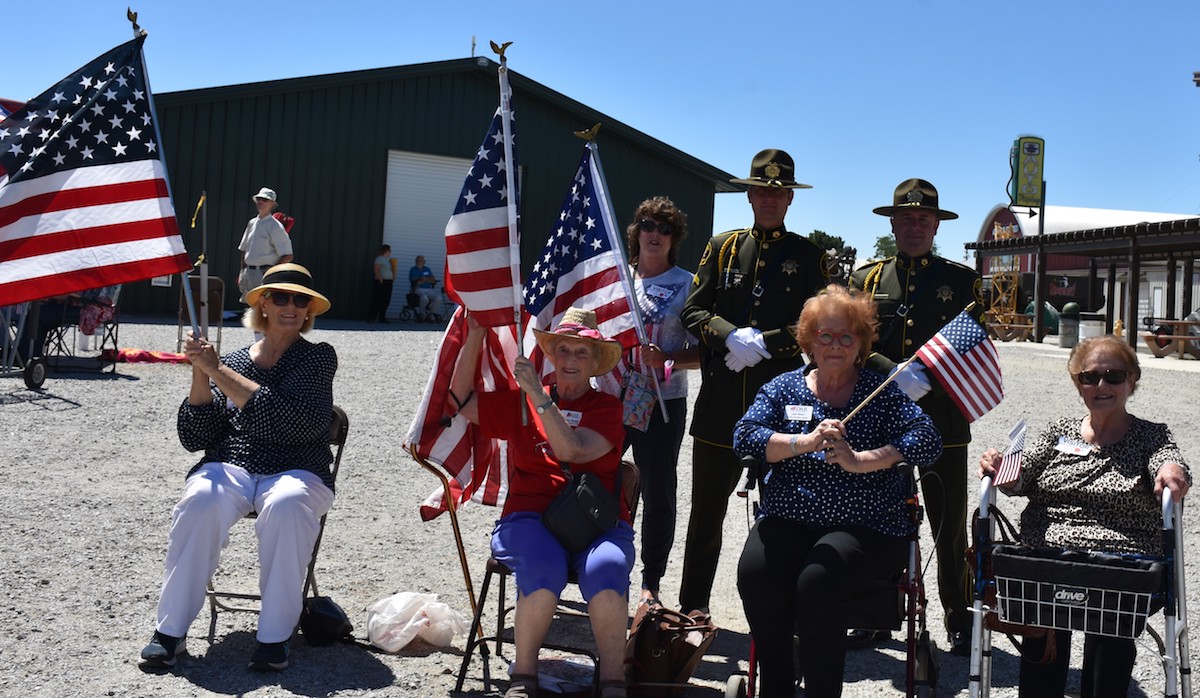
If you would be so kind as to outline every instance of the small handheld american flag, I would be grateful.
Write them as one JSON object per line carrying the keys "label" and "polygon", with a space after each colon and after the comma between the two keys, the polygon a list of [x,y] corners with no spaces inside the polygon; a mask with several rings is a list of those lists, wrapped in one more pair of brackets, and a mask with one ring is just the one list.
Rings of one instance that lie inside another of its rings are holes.
{"label": "small handheld american flag", "polygon": [[994,484],[998,486],[1009,484],[1018,480],[1020,476],[1027,423],[1022,419],[1017,422],[1009,431],[1010,444],[1002,456],[1001,464],[993,479]]}

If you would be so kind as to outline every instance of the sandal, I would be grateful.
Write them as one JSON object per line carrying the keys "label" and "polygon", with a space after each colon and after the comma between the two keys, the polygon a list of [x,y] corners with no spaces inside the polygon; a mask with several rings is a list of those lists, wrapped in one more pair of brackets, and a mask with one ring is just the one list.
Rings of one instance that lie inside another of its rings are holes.
{"label": "sandal", "polygon": [[538,691],[538,678],[536,675],[520,674],[512,674],[510,677],[510,686],[503,695],[503,698],[536,698]]}
{"label": "sandal", "polygon": [[627,686],[626,682],[622,680],[606,680],[599,683],[599,698],[628,698]]}

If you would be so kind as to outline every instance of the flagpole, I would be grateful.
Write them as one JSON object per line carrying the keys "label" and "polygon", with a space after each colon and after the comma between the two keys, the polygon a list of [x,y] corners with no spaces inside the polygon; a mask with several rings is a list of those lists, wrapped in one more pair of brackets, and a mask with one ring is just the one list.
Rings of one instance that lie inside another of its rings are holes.
{"label": "flagpole", "polygon": [[[841,421],[845,424],[854,416],[865,407],[867,403],[883,391],[887,385],[893,382],[898,374],[910,365],[916,357],[915,354],[895,368],[880,386],[879,386],[870,394]],[[961,312],[965,312],[969,314],[976,304],[973,300]]]}
{"label": "flagpole", "polygon": [[[593,163],[594,175],[598,180],[597,195],[603,199],[600,209],[603,216],[607,217],[605,228],[610,239],[610,245],[619,256],[621,263],[616,266],[629,303],[639,344],[648,345],[648,339],[630,274],[628,262],[625,258],[625,247],[617,235],[616,218],[614,210],[608,196],[608,188],[595,139],[600,123],[592,128],[575,134],[585,139]],[[656,370],[649,370],[664,422],[670,422]],[[639,364],[643,363],[639,351]]]}
{"label": "flagpole", "polygon": [[[183,292],[193,331],[193,336],[198,338],[202,336],[197,320],[194,300],[187,277],[190,270],[180,271]],[[144,45],[138,49],[138,57],[146,87],[146,97],[150,114],[156,114],[153,95],[144,56]],[[148,36],[148,32],[139,26],[137,22],[137,14],[127,7],[127,19],[131,22],[134,38]],[[173,196],[169,179],[166,174],[165,152],[160,152],[158,158],[164,170],[163,181],[167,189],[167,199],[173,202]],[[152,124],[159,148],[162,148],[162,139],[157,119],[154,119]]]}
{"label": "flagpole", "polygon": [[201,297],[199,302],[200,314],[199,324],[201,336],[207,338],[209,314],[211,310],[209,306],[208,277],[207,248],[207,239],[206,190],[204,190],[197,204],[196,209],[191,221],[191,229],[195,229],[197,216],[201,218],[202,240],[202,252],[199,260],[200,278],[200,293]]}

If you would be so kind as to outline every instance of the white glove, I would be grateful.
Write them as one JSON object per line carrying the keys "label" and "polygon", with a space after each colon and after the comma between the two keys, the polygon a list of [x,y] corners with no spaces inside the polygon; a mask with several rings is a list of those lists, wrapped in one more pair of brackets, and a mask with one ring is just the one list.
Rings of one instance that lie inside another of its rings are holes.
{"label": "white glove", "polygon": [[745,368],[757,365],[761,360],[772,357],[770,353],[766,348],[760,331],[754,328],[747,327],[738,329],[728,335],[725,342],[729,353],[735,355]]}
{"label": "white glove", "polygon": [[899,366],[893,368],[889,376],[895,374],[895,383],[912,401],[917,401],[931,391],[932,385],[927,377],[923,366],[915,362],[910,362],[901,371]]}
{"label": "white glove", "polygon": [[746,363],[740,359],[738,355],[731,351],[725,355],[724,360],[726,365],[729,370],[735,373],[739,373],[747,367]]}

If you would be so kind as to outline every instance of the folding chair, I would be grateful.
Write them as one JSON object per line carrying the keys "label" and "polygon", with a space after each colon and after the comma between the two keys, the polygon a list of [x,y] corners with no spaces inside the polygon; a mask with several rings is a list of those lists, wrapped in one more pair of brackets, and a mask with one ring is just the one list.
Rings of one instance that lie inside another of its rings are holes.
{"label": "folding chair", "polygon": [[[207,307],[208,340],[213,343],[219,356],[220,353],[221,338],[223,327],[224,285],[221,277],[209,276],[207,299],[201,295],[201,280],[199,276],[189,275],[188,281],[196,307],[198,324]],[[181,351],[186,332],[191,329],[192,324],[187,307],[184,292],[181,285],[179,299],[176,353]],[[216,326],[216,341],[212,342],[212,329]]]}
{"label": "folding chair", "polygon": [[[217,590],[211,578],[206,589],[210,608],[209,641],[214,642],[218,610],[237,611],[258,613],[260,609],[256,606],[247,604],[241,605],[235,602],[240,601],[261,602],[261,595],[256,593],[245,593]],[[337,478],[349,427],[348,417],[343,409],[334,404],[328,440],[334,448],[334,461],[331,467],[331,473],[335,483]],[[319,531],[308,567],[303,592],[304,597],[320,595],[317,585],[315,573],[315,566],[328,514],[321,516]],[[258,515],[252,511],[246,518],[253,519]]]}
{"label": "folding chair", "polygon": [[[98,323],[94,337],[98,338],[96,346],[87,348],[81,347],[80,338],[84,337],[77,324],[62,324],[50,330],[47,334],[43,353],[49,366],[57,370],[69,368],[86,368],[103,370],[107,366],[115,374],[119,344],[119,328],[120,324],[118,300],[121,286],[114,286],[109,294],[94,301],[82,301],[79,306],[81,315],[91,306],[93,311],[99,309],[103,317],[111,313],[111,317]],[[81,365],[80,360],[98,362],[93,366]]]}
{"label": "folding chair", "polygon": [[[488,642],[494,642],[496,655],[501,656],[503,644],[515,642],[505,628],[506,616],[515,610],[515,601],[509,606],[507,599],[507,579],[512,573],[511,569],[493,557],[488,558],[486,569],[456,684],[455,691],[461,692],[473,654],[477,648],[483,663],[485,692],[491,684]],[[624,499],[632,518],[636,516],[637,505],[640,499],[640,472],[632,461],[622,460],[619,481]],[[599,692],[599,658],[597,653],[588,648],[544,641],[541,648],[588,656],[597,669],[593,674],[593,696]],[[493,576],[497,578],[496,630],[493,635],[483,636],[482,617]],[[561,599],[556,617],[578,617],[587,618],[587,614],[562,606]],[[578,582],[571,573],[567,583],[574,584]]]}

